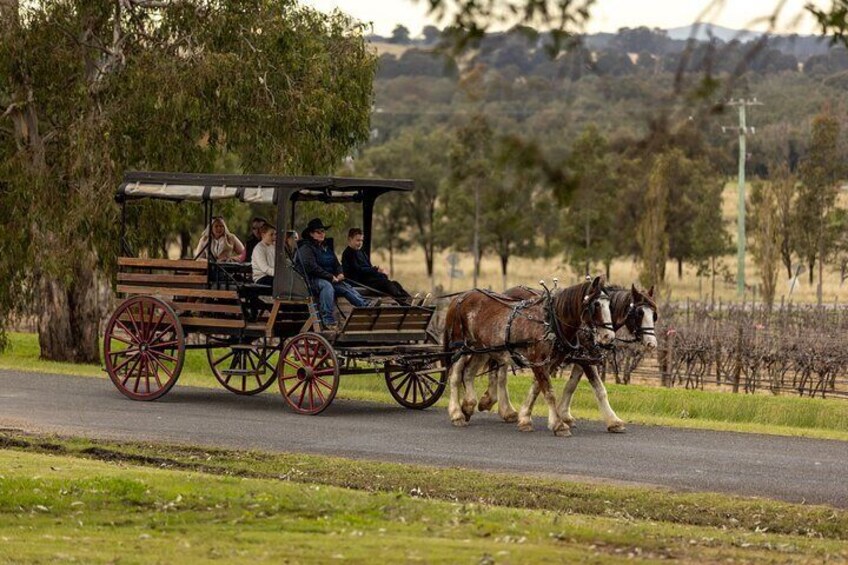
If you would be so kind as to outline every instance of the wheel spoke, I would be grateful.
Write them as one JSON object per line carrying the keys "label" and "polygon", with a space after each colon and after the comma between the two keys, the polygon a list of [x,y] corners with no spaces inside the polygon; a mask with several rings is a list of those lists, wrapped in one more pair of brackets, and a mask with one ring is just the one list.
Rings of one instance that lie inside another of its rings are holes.
{"label": "wheel spoke", "polygon": [[[121,327],[131,339],[133,344],[138,344],[140,341],[139,337],[137,333],[132,331],[120,320],[116,318],[115,323]],[[114,332],[111,337],[116,337]]]}
{"label": "wheel spoke", "polygon": [[[169,381],[173,376],[173,372],[166,366],[161,362],[157,354],[153,353],[151,356],[157,366],[158,365],[168,376]],[[160,388],[162,386],[160,382]],[[158,376],[157,379],[158,381]]]}
{"label": "wheel spoke", "polygon": [[133,326],[135,329],[135,334],[139,341],[143,341],[144,337],[143,332],[140,331],[132,312],[133,308],[131,307],[127,309],[128,313]]}
{"label": "wheel spoke", "polygon": [[402,371],[391,377],[390,376],[390,381],[394,382],[395,381],[402,377],[410,374],[409,371]]}
{"label": "wheel spoke", "polygon": [[331,384],[317,376],[313,376],[314,380],[321,385],[327,388],[328,390],[332,390],[332,388]]}
{"label": "wheel spoke", "polygon": [[[407,373],[406,372],[406,377],[400,384],[395,387],[395,390],[399,393],[404,386],[411,378],[411,374]],[[405,394],[401,396],[406,396]]]}
{"label": "wheel spoke", "polygon": [[137,343],[129,339],[124,338],[113,332],[109,335],[109,339],[114,339],[123,343],[130,345],[134,345]]}
{"label": "wheel spoke", "polygon": [[323,369],[319,371],[314,371],[313,374],[317,376],[321,376],[333,374],[336,372],[336,368],[332,366],[332,368]]}
{"label": "wheel spoke", "polygon": [[230,350],[228,353],[213,362],[213,367],[216,367],[221,363],[235,354],[235,350]]}
{"label": "wheel spoke", "polygon": [[128,381],[132,376],[132,375],[138,366],[142,356],[136,356],[134,365],[131,368],[127,370],[125,378],[122,382],[122,386],[125,387]]}
{"label": "wheel spoke", "polygon": [[309,382],[308,391],[309,389],[309,410],[311,411],[315,408],[314,395],[314,389],[316,385],[312,382]]}
{"label": "wheel spoke", "polygon": [[319,397],[321,404],[319,405],[323,405],[326,401],[324,396],[319,386],[315,386],[315,391]]}

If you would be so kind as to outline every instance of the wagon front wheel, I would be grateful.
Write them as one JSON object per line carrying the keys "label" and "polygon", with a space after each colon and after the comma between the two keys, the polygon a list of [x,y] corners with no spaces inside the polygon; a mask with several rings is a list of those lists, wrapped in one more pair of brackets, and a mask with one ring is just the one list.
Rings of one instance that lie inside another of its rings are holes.
{"label": "wagon front wheel", "polygon": [[323,411],[331,404],[337,392],[339,381],[339,365],[337,357],[330,343],[320,335],[313,333],[304,333],[293,337],[283,349],[279,357],[277,374],[280,390],[287,404],[297,413],[314,415]]}
{"label": "wagon front wheel", "polygon": [[149,296],[137,296],[126,300],[120,304],[108,322],[104,335],[104,358],[106,370],[111,380],[122,394],[134,400],[155,400],[167,393],[177,381],[184,361],[185,340],[182,326],[174,310],[165,302]]}
{"label": "wagon front wheel", "polygon": [[231,392],[240,395],[253,395],[264,391],[272,384],[276,376],[277,355],[279,339],[262,337],[255,340],[245,339],[232,341],[222,336],[207,336],[207,356],[210,368],[221,385]]}
{"label": "wagon front wheel", "polygon": [[384,367],[385,378],[388,389],[394,399],[403,406],[412,409],[424,409],[429,407],[439,400],[445,389],[447,378],[447,372],[444,367],[434,364],[413,365],[386,363]]}

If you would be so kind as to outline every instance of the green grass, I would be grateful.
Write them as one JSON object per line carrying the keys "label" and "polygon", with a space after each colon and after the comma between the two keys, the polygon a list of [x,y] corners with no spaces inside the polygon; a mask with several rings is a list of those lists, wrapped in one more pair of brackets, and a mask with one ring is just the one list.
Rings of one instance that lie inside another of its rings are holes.
{"label": "green grass", "polygon": [[576,483],[455,469],[442,469],[291,454],[273,454],[0,434],[0,561],[45,563],[66,560],[89,562],[257,561],[324,562],[332,559],[468,563],[495,562],[618,562],[633,559],[647,563],[661,560],[813,563],[848,559],[848,513],[835,509],[707,494],[676,494],[650,489]]}
{"label": "green grass", "polygon": [[[676,389],[637,385],[616,385],[610,382],[607,386],[612,406],[621,418],[633,423],[796,436],[848,440],[848,401],[841,399],[802,398],[794,396],[747,395],[722,392]],[[37,339],[34,334],[10,333],[11,348],[0,354],[0,369],[105,377],[99,366],[49,362],[40,360]],[[378,375],[344,377],[339,389],[339,397],[393,403],[382,377]],[[220,387],[208,367],[205,350],[188,350],[179,385]],[[583,382],[574,397],[573,414],[580,419],[599,419],[599,414],[591,388]],[[516,408],[524,398],[530,382],[529,377],[510,377],[510,395]],[[539,415],[547,413],[544,402],[538,402],[535,411]],[[557,379],[554,384],[560,391],[564,381]],[[446,395],[436,405],[447,406]],[[274,386],[265,394],[278,394]],[[483,380],[478,383],[478,392],[482,393]]]}

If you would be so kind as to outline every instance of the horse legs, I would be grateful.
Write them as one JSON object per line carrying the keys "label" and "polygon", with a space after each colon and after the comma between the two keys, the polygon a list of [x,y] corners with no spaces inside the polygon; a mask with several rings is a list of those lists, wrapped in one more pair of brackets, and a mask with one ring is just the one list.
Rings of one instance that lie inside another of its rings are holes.
{"label": "horse legs", "polygon": [[583,374],[583,370],[579,365],[575,364],[572,369],[571,376],[564,387],[562,397],[558,406],[558,411],[564,421],[569,427],[573,427],[576,420],[572,415],[570,411],[570,407],[574,393]]}
{"label": "horse legs", "polygon": [[499,414],[505,422],[510,423],[518,421],[518,413],[512,405],[509,397],[507,384],[508,370],[506,363],[501,363],[497,373],[497,388],[498,410]]}
{"label": "horse legs", "polygon": [[625,431],[625,422],[617,416],[609,404],[607,391],[594,366],[589,365],[582,368],[594,390],[596,399],[609,432],[614,433],[621,433]]}
{"label": "horse legs", "polygon": [[465,390],[464,398],[461,404],[461,410],[466,420],[469,421],[477,406],[477,399],[474,384],[474,380],[488,359],[486,355],[473,355],[464,370],[463,383]]}
{"label": "horse legs", "polygon": [[532,381],[531,385],[524,402],[520,408],[518,414],[518,427],[520,431],[526,432],[530,432],[534,431],[532,420],[532,410],[539,393],[539,385],[535,377]]}
{"label": "horse legs", "polygon": [[466,426],[468,422],[461,409],[459,401],[459,386],[463,379],[463,373],[466,367],[469,363],[469,356],[463,356],[451,365],[449,377],[449,396],[448,415],[453,425],[458,426]]}
{"label": "horse legs", "polygon": [[500,371],[502,367],[498,367],[497,370],[493,370],[494,361],[490,361],[489,365],[488,384],[487,390],[479,400],[478,405],[478,411],[490,411],[498,400],[497,389]]}
{"label": "horse legs", "polygon": [[551,384],[549,373],[543,369],[538,368],[534,370],[534,375],[539,383],[539,388],[548,406],[548,427],[555,435],[568,438],[571,434],[569,426],[562,419],[559,414],[556,399]]}

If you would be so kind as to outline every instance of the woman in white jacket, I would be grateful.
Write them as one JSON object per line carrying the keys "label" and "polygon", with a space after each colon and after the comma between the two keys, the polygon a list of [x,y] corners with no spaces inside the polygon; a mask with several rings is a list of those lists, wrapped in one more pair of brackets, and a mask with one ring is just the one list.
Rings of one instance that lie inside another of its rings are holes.
{"label": "woman in white jacket", "polygon": [[219,262],[234,261],[243,261],[245,257],[245,248],[241,241],[233,234],[229,231],[224,221],[223,217],[214,217],[211,224],[212,234],[211,242],[208,233],[209,227],[205,228],[198,244],[195,250],[195,259],[208,259],[207,250],[215,260]]}

